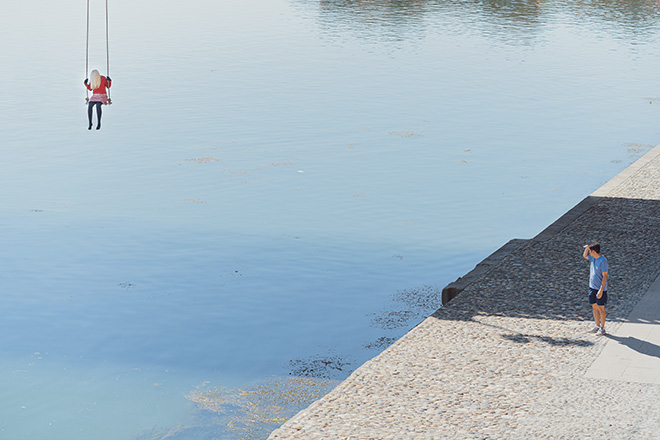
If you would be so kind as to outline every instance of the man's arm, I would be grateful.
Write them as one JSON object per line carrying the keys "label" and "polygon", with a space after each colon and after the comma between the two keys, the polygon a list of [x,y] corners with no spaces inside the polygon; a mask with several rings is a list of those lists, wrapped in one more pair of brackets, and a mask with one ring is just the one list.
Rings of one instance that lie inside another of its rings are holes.
{"label": "man's arm", "polygon": [[588,259],[589,253],[589,245],[584,245],[584,249],[583,256],[584,259]]}
{"label": "man's arm", "polygon": [[604,287],[606,284],[608,276],[608,272],[603,272],[602,274],[603,276],[601,286],[596,296],[600,299],[602,297],[604,289]]}

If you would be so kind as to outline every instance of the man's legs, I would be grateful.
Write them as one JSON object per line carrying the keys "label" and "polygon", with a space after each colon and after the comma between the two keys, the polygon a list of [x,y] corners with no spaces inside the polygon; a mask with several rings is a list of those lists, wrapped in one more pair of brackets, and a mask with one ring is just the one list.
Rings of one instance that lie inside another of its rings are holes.
{"label": "man's legs", "polygon": [[603,305],[598,305],[594,304],[595,308],[597,309],[599,318],[600,320],[600,324],[596,324],[601,328],[603,329],[605,328],[606,314],[605,306]]}
{"label": "man's legs", "polygon": [[[594,303],[593,305],[592,303],[593,314],[595,322],[596,327],[601,327],[600,322],[600,307],[602,307]],[[604,306],[602,306],[603,308],[604,310]]]}

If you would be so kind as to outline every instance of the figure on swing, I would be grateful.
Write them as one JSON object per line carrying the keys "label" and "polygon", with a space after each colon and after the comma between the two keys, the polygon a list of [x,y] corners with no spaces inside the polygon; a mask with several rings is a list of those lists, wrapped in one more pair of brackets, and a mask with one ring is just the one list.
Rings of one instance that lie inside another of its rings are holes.
{"label": "figure on swing", "polygon": [[97,69],[90,71],[90,78],[83,81],[88,90],[92,91],[92,95],[88,102],[88,117],[89,123],[88,130],[92,130],[92,119],[93,107],[96,106],[97,118],[97,124],[96,128],[98,131],[101,127],[102,105],[111,105],[111,101],[108,97],[108,90],[111,86],[112,81],[109,76],[101,76]]}

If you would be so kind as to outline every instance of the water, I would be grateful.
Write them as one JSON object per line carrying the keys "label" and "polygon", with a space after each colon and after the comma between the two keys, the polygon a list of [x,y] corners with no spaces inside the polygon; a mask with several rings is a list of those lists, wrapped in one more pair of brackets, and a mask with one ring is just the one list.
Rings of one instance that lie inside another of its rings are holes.
{"label": "water", "polygon": [[[112,106],[104,108],[104,128],[87,132],[84,104],[85,7],[80,4],[4,2],[0,25],[0,118],[2,157],[0,179],[0,270],[2,297],[0,312],[0,431],[6,439],[151,439],[264,438],[280,417],[242,412],[236,389],[263,387],[277,394],[289,378],[308,377],[303,388],[323,392],[439,307],[439,291],[509,239],[534,235],[658,142],[659,8],[647,2],[360,1],[261,0],[181,3],[110,1]],[[92,0],[90,64],[105,73],[103,2]],[[206,411],[200,397],[221,387],[234,401],[229,415]],[[304,406],[309,395],[289,403],[283,414]]]}

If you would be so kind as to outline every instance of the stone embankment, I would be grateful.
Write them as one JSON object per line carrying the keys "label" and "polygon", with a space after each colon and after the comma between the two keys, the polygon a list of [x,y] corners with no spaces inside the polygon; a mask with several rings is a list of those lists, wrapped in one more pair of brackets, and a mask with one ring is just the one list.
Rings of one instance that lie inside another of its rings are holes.
{"label": "stone embankment", "polygon": [[610,339],[585,332],[594,324],[586,298],[587,263],[581,257],[583,243],[599,241],[610,264],[608,332],[614,335],[660,272],[660,147],[656,147],[532,240],[516,240],[444,291],[447,304],[378,356],[364,364],[334,390],[274,431],[269,439],[537,439],[657,439],[660,428],[660,384],[620,380],[596,379],[585,374]]}

